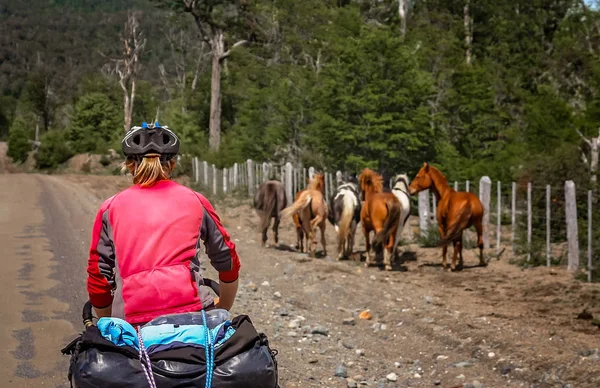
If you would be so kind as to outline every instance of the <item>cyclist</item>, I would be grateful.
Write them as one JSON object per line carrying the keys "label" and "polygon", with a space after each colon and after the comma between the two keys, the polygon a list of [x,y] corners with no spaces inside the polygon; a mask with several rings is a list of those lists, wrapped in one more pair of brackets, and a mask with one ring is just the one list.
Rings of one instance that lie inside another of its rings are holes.
{"label": "cyclist", "polygon": [[[214,308],[231,309],[237,293],[240,264],[235,245],[209,201],[202,195],[170,179],[179,149],[180,141],[174,132],[166,126],[144,124],[132,127],[122,141],[122,148],[127,159],[123,166],[133,174],[133,185],[105,201],[99,209],[94,224],[87,271],[88,275],[87,286],[90,300],[98,317],[119,317],[134,325],[141,325],[161,315],[197,311]],[[219,272],[220,297],[213,300],[200,275],[200,263],[199,258],[201,241],[212,266]]]}

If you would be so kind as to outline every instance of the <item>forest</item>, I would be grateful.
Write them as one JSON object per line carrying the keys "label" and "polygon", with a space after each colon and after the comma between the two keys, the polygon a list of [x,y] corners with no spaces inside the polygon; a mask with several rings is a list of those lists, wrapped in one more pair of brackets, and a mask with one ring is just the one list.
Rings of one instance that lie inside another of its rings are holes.
{"label": "forest", "polygon": [[[181,135],[185,152],[224,167],[248,158],[280,164],[286,162],[355,172],[367,166],[383,172],[414,174],[425,160],[439,166],[451,180],[479,179],[484,174],[495,180],[560,184],[570,178],[583,188],[595,184],[600,138],[600,15],[594,2],[579,0],[205,0],[34,0],[27,2],[3,0],[0,6],[0,138],[9,142],[9,154],[17,163],[25,160],[33,144],[39,146],[35,157],[39,169],[53,169],[78,152],[104,154],[111,148],[118,151],[125,127],[157,118]],[[130,98],[134,82],[135,98]]]}

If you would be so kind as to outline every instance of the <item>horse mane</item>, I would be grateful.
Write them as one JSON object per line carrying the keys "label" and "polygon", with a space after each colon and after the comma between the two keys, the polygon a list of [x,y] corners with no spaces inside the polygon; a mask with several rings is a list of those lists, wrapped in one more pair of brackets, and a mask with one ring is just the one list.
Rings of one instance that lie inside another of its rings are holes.
{"label": "horse mane", "polygon": [[429,165],[430,173],[430,175],[432,175],[434,182],[437,184],[443,183],[445,186],[449,186],[448,181],[445,175],[437,168],[431,165]]}
{"label": "horse mane", "polygon": [[360,185],[362,190],[366,192],[380,193],[383,189],[383,179],[381,175],[371,169],[365,168],[361,173],[359,177]]}
{"label": "horse mane", "polygon": [[311,190],[324,191],[324,174],[316,174],[312,180],[308,183],[307,189]]}

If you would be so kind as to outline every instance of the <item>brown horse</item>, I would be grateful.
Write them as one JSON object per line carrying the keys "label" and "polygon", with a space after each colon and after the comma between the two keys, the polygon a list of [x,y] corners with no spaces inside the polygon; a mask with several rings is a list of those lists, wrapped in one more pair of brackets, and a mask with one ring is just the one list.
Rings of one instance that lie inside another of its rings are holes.
{"label": "brown horse", "polygon": [[[296,248],[301,252],[305,252],[304,247],[304,238],[306,237],[303,231],[302,224],[298,213],[294,213],[292,217],[296,230],[297,237],[297,241]],[[296,193],[295,198],[296,202],[300,197],[306,190],[303,190]]]}
{"label": "brown horse", "polygon": [[273,231],[275,244],[278,244],[278,229],[282,210],[287,206],[287,198],[286,198],[284,185],[280,182],[275,180],[269,180],[264,182],[259,186],[254,198],[253,204],[255,209],[261,220],[262,241],[262,245],[265,246],[267,239],[267,230],[268,230],[271,218],[274,218]]}
{"label": "brown horse", "polygon": [[375,230],[375,236],[373,240],[373,247],[376,254],[383,249],[384,263],[386,270],[392,270],[392,265],[391,261],[395,243],[397,229],[399,225],[401,212],[401,203],[393,193],[383,193],[383,180],[381,176],[374,171],[369,169],[364,169],[359,177],[361,191],[364,197],[364,203],[361,210],[360,217],[366,242],[367,259],[365,264],[368,266],[374,263],[370,250],[371,246],[369,238],[369,233]]}
{"label": "brown horse", "polygon": [[[314,257],[317,243],[315,236],[315,230],[318,226],[321,231],[321,242],[325,256],[327,256],[325,234],[326,223],[328,212],[328,208],[323,196],[324,186],[324,174],[317,174],[309,184],[306,190],[299,192],[294,203],[282,211],[282,217],[298,214],[298,220],[301,225],[302,231],[307,240],[307,246],[310,239],[311,244],[307,247],[310,255]],[[302,243],[302,237],[298,231],[299,242]]]}
{"label": "brown horse", "polygon": [[477,245],[480,251],[480,265],[486,265],[483,255],[482,222],[484,209],[482,203],[475,194],[468,192],[458,192],[449,186],[446,178],[438,169],[425,163],[409,186],[410,195],[414,195],[423,190],[431,189],[437,200],[437,218],[441,241],[439,246],[443,246],[443,256],[442,265],[445,270],[447,264],[446,257],[448,244],[452,242],[454,247],[451,269],[455,271],[457,255],[460,256],[460,268],[463,264],[462,245],[462,237],[463,231],[471,226],[475,226],[477,233]]}

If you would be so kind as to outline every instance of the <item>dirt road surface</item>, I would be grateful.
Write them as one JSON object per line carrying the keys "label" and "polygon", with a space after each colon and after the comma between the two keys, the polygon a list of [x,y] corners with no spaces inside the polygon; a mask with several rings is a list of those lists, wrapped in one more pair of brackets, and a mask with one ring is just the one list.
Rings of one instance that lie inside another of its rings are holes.
{"label": "dirt road surface", "polygon": [[[455,274],[441,270],[439,250],[403,246],[405,262],[397,271],[387,272],[374,268],[365,269],[360,261],[339,261],[329,258],[310,259],[288,248],[296,241],[291,220],[283,220],[279,248],[260,248],[257,217],[246,201],[232,199],[214,202],[238,247],[242,262],[240,294],[232,313],[249,315],[258,329],[267,333],[278,354],[281,387],[344,387],[348,386],[399,387],[600,387],[600,331],[588,320],[575,319],[584,308],[600,319],[600,286],[585,284],[573,279],[564,269],[533,268],[524,271],[508,262],[506,255],[485,268],[477,267],[475,251],[465,251],[466,269]],[[66,176],[0,174],[0,243],[2,247],[2,270],[0,274],[0,339],[3,345],[0,355],[0,387],[66,387],[67,360],[59,351],[81,329],[80,308],[85,299],[85,267],[93,217],[102,200],[128,185],[125,177]],[[334,229],[328,225],[328,255],[335,255]],[[357,313],[368,309],[373,319],[361,320]],[[364,251],[364,244],[357,231],[358,251]],[[214,270],[207,268],[208,276],[215,278]]]}

